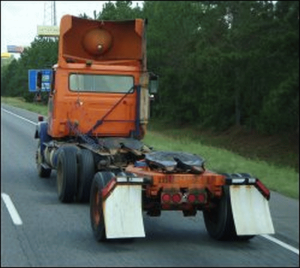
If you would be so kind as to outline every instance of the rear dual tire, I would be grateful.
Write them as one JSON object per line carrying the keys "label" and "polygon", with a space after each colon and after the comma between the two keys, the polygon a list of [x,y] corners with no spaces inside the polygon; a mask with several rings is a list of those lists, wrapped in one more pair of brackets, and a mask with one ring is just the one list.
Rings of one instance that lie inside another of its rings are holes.
{"label": "rear dual tire", "polygon": [[59,200],[64,203],[70,203],[76,201],[83,203],[88,202],[90,197],[90,192],[92,181],[95,171],[94,159],[92,152],[86,149],[79,149],[78,147],[70,145],[62,147],[60,152],[58,156],[57,169],[57,188]]}
{"label": "rear dual tire", "polygon": [[58,156],[57,169],[57,187],[58,197],[61,202],[66,203],[73,203],[77,188],[78,164],[77,166],[78,159],[78,155],[79,149],[75,146],[64,146]]}
{"label": "rear dual tire", "polygon": [[107,240],[106,236],[104,216],[103,209],[103,204],[102,191],[112,178],[115,177],[114,173],[110,172],[97,172],[94,177],[93,180],[91,188],[90,201],[90,217],[91,225],[93,232],[95,238],[98,242]]}
{"label": "rear dual tire", "polygon": [[76,200],[81,203],[84,203],[89,202],[90,196],[91,187],[94,175],[95,175],[95,170],[96,172],[93,153],[89,150],[85,149],[81,149],[80,154],[78,160],[78,178],[77,189]]}
{"label": "rear dual tire", "polygon": [[216,207],[208,210],[204,210],[203,213],[205,225],[208,233],[211,237],[217,240],[226,241],[230,240],[233,241],[240,240],[238,241],[244,240],[248,240],[254,237],[254,235],[250,235],[238,236],[236,232],[231,206],[229,186],[225,185],[223,189],[222,197],[216,201]]}

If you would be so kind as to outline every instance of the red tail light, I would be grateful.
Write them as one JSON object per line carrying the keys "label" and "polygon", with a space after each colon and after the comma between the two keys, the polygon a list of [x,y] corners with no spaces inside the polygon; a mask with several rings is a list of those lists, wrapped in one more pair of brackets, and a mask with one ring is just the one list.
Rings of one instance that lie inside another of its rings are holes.
{"label": "red tail light", "polygon": [[170,195],[165,193],[166,194],[163,194],[161,198],[163,202],[170,202],[171,200],[171,196]]}
{"label": "red tail light", "polygon": [[176,193],[172,195],[172,201],[175,203],[179,203],[180,202],[182,198],[181,194],[177,193]]}
{"label": "red tail light", "polygon": [[193,194],[189,194],[187,199],[188,201],[188,202],[192,203],[196,201],[196,196]]}
{"label": "red tail light", "polygon": [[200,193],[198,196],[198,200],[200,203],[204,203],[206,198],[206,197],[204,193]]}

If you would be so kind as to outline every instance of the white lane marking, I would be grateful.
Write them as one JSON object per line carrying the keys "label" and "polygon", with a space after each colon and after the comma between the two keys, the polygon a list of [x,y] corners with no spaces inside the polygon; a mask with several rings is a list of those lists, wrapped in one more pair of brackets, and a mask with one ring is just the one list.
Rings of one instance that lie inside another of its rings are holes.
{"label": "white lane marking", "polygon": [[34,125],[38,124],[34,122],[23,117],[13,113],[3,108],[0,109],[3,110],[5,112],[15,116],[16,117],[17,117],[26,121]]}
{"label": "white lane marking", "polygon": [[21,225],[23,224],[21,219],[14,205],[9,196],[10,195],[4,194],[6,193],[1,193],[1,196],[5,204],[12,219],[15,225]]}
{"label": "white lane marking", "polygon": [[299,255],[299,249],[293,247],[273,237],[269,235],[260,235],[267,239],[275,243],[276,243],[281,246]]}
{"label": "white lane marking", "polygon": [[[21,225],[22,223],[21,219],[18,214],[9,196],[3,193],[1,195],[7,207],[7,208],[10,213],[13,220],[16,225]],[[295,253],[299,255],[299,249],[297,249],[275,238],[269,235],[260,235],[263,237]],[[17,117],[22,119],[32,124],[37,125],[34,122],[25,118],[15,114],[3,108],[0,109],[2,110]],[[10,210],[11,208],[11,212]]]}

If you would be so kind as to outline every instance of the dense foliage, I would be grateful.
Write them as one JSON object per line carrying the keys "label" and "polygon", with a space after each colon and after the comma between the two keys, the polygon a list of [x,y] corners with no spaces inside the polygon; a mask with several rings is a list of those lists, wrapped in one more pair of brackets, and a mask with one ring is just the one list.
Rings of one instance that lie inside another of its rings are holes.
{"label": "dense foliage", "polygon": [[[159,75],[160,79],[159,93],[153,106],[153,116],[169,121],[219,129],[224,129],[236,125],[241,125],[264,133],[293,132],[299,134],[299,1],[145,1],[141,8],[132,1],[105,2],[102,12],[95,10],[93,19],[106,20],[115,20],[141,18],[148,18],[147,41],[148,69]],[[33,41],[30,48],[26,49],[18,61],[14,60],[1,75],[1,95],[28,97],[27,74],[28,69],[48,67],[57,62],[57,42],[50,39],[38,38]],[[80,17],[89,17],[84,14]]]}
{"label": "dense foliage", "polygon": [[50,68],[57,62],[58,58],[58,40],[51,38],[37,37],[31,44],[30,48],[25,48],[21,56],[18,60],[14,59],[1,73],[1,96],[22,97],[29,101],[33,101],[34,97],[33,93],[29,92],[28,81],[28,70],[33,69],[41,69]]}

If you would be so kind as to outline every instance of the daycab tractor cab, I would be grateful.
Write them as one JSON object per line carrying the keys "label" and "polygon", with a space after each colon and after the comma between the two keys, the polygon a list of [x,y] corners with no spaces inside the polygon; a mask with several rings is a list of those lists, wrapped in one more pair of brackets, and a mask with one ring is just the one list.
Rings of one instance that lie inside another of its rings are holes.
{"label": "daycab tractor cab", "polygon": [[122,21],[93,21],[66,15],[61,20],[58,64],[53,67],[50,93],[48,123],[40,117],[35,136],[38,140],[36,155],[37,170],[40,177],[49,179],[52,169],[56,169],[56,181],[58,197],[62,203],[79,202],[90,202],[90,213],[91,225],[95,238],[99,241],[116,238],[144,237],[143,210],[150,216],[159,216],[162,210],[181,210],[184,216],[194,216],[202,209],[206,228],[210,236],[219,240],[241,239],[247,240],[258,234],[274,233],[268,202],[270,195],[269,190],[256,178],[246,173],[220,174],[207,170],[204,165],[204,159],[193,154],[182,152],[156,151],[141,142],[145,134],[149,116],[150,95],[157,91],[157,76],[148,73],[146,66],[146,43],[145,32],[146,22],[141,19]]}
{"label": "daycab tractor cab", "polygon": [[158,80],[157,76],[148,73],[146,69],[145,33],[146,21],[139,19],[124,21],[96,21],[92,20],[87,24],[85,20],[65,14],[61,21],[60,31],[59,58],[58,64],[53,67],[52,85],[48,105],[49,110],[48,119],[48,135],[54,138],[63,138],[83,134],[100,137],[131,137],[139,140],[144,137],[149,117],[149,110],[150,94],[156,93]]}

